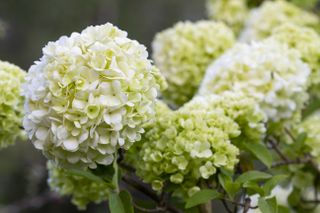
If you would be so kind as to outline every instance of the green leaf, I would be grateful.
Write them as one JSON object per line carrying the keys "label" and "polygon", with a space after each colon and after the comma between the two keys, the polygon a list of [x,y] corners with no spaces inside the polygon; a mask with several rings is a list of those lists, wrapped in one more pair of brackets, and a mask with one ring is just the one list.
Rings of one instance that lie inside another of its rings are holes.
{"label": "green leaf", "polygon": [[273,213],[278,213],[278,206],[276,197],[271,197],[273,198],[270,198],[266,200],[271,208]]}
{"label": "green leaf", "polygon": [[268,149],[265,145],[256,143],[246,143],[245,146],[248,150],[264,164],[269,168],[271,167],[273,160],[271,152]]}
{"label": "green leaf", "polygon": [[270,174],[258,171],[249,171],[245,173],[244,173],[237,178],[236,181],[238,183],[242,184],[247,182],[260,180],[267,179],[271,178],[273,176],[271,175]]}
{"label": "green leaf", "polygon": [[126,213],[124,206],[120,197],[117,193],[111,193],[109,196],[109,204],[110,212],[113,213]]}
{"label": "green leaf", "polygon": [[270,200],[265,200],[265,198],[261,197],[260,197],[258,201],[258,206],[262,213],[277,213],[277,208],[276,199],[274,198],[268,199]]}
{"label": "green leaf", "polygon": [[227,193],[230,199],[233,199],[239,190],[240,188],[240,184],[238,183],[233,183],[232,179],[231,177],[221,173],[218,176],[219,182],[223,188]]}
{"label": "green leaf", "polygon": [[102,165],[98,165],[96,169],[90,170],[93,174],[101,178],[106,181],[111,183],[112,181],[113,176],[115,171],[114,170],[113,166],[111,165],[106,166]]}
{"label": "green leaf", "polygon": [[243,187],[250,190],[248,192],[249,195],[253,195],[258,193],[260,196],[264,196],[264,191],[257,183],[253,182],[247,182],[243,184]]}
{"label": "green leaf", "polygon": [[264,184],[263,189],[266,195],[270,194],[271,190],[277,185],[283,181],[288,178],[288,175],[277,175],[273,177]]}
{"label": "green leaf", "polygon": [[279,205],[278,208],[278,212],[281,213],[291,213],[291,210],[287,207]]}
{"label": "green leaf", "polygon": [[301,200],[300,201],[301,191],[299,190],[300,189],[294,188],[292,192],[290,194],[288,198],[288,201],[289,205],[293,207],[298,206]]}
{"label": "green leaf", "polygon": [[296,140],[293,144],[294,149],[300,152],[303,152],[304,151],[303,147],[304,149],[304,145],[307,138],[307,133],[303,132],[304,133],[300,133],[297,137]]}
{"label": "green leaf", "polygon": [[81,170],[75,169],[68,169],[68,173],[70,173],[72,175],[80,176],[96,182],[104,182],[102,181],[104,180],[99,177],[95,175],[90,171]]}
{"label": "green leaf", "polygon": [[131,194],[127,191],[121,191],[119,195],[123,205],[124,209],[126,213],[134,213],[134,211],[133,207]]}
{"label": "green leaf", "polygon": [[186,205],[185,208],[187,209],[201,204],[206,203],[214,199],[220,198],[221,196],[221,194],[216,190],[205,189],[200,191],[199,191],[196,193],[186,201]]}

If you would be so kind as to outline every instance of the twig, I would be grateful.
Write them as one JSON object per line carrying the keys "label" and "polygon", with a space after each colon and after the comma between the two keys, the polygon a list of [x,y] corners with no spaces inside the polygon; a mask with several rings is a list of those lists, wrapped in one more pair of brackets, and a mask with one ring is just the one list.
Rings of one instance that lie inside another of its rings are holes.
{"label": "twig", "polygon": [[223,205],[227,211],[228,213],[232,213],[232,211],[229,207],[226,201],[227,200],[222,199],[221,200],[223,204]]}
{"label": "twig", "polygon": [[[242,207],[246,208],[244,207],[247,207],[249,209],[256,209],[259,207],[257,206],[249,206],[251,205],[247,206],[249,205],[245,202],[245,203],[241,203],[225,198],[220,199],[223,200],[224,200],[233,204],[234,205]],[[245,201],[248,199],[250,198],[245,198],[247,199]],[[251,200],[250,201],[251,203]]]}
{"label": "twig", "polygon": [[289,162],[288,158],[283,154],[276,144],[273,139],[269,139],[268,142],[270,143],[271,147],[279,156],[283,161],[288,162]]}
{"label": "twig", "polygon": [[251,199],[250,198],[246,198],[245,201],[244,206],[243,213],[247,213],[251,207],[250,205],[251,203]]}
{"label": "twig", "polygon": [[133,206],[137,209],[143,212],[152,212],[150,213],[155,212],[162,212],[166,210],[165,208],[161,207],[157,207],[154,209],[149,209],[142,207],[138,205],[134,202],[133,201]]}
{"label": "twig", "polygon": [[289,165],[302,164],[310,163],[311,161],[310,157],[307,156],[307,157],[303,159],[299,158],[293,160],[289,160],[289,159],[286,161],[274,163],[272,166],[272,168],[283,166]]}
{"label": "twig", "polygon": [[285,132],[286,132],[293,142],[297,141],[296,140],[296,139],[288,128],[284,128]]}

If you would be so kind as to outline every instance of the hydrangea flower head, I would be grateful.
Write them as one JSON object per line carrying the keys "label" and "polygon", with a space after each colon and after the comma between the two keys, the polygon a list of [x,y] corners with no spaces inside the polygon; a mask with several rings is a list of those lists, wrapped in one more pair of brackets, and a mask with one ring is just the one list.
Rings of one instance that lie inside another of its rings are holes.
{"label": "hydrangea flower head", "polygon": [[246,0],[207,0],[207,9],[209,17],[214,20],[221,21],[225,23],[233,29],[236,34],[238,34],[242,28],[245,20],[247,17],[248,13],[248,9]]}
{"label": "hydrangea flower head", "polygon": [[259,104],[261,108],[266,114],[268,119],[273,122],[276,122],[293,118],[296,112],[300,112],[304,104],[308,98],[307,89],[307,82],[310,72],[309,66],[301,61],[299,52],[293,49],[288,48],[286,45],[272,39],[264,41],[250,44],[239,44],[230,50],[213,63],[208,69],[199,91],[199,95],[219,94],[225,91],[239,91],[255,99]]}
{"label": "hydrangea flower head", "polygon": [[24,134],[21,127],[22,123],[23,113],[23,104],[24,100],[22,96],[20,95],[21,91],[20,89],[25,77],[26,72],[14,65],[7,62],[0,61],[0,118],[0,148],[5,147],[12,144],[19,138],[23,138]]}
{"label": "hydrangea flower head", "polygon": [[195,23],[189,22],[179,22],[174,27],[157,34],[153,43],[153,57],[157,65],[168,81],[168,88],[163,94],[164,98],[171,104],[179,106],[191,99],[196,91],[202,79],[206,69],[209,64],[226,50],[231,47],[234,43],[235,38],[233,33],[228,27],[221,23],[217,23],[212,21],[200,21]]}
{"label": "hydrangea flower head", "polygon": [[278,0],[274,1],[265,1],[258,9],[253,9],[248,18],[246,22],[244,31],[242,33],[240,40],[248,42],[254,40],[260,40],[269,36],[272,32],[274,28],[281,25],[286,23],[290,23],[295,24],[301,26],[313,27],[317,28],[320,24],[319,19],[316,15],[303,10],[296,6],[291,3],[287,2],[283,0]]}
{"label": "hydrangea flower head", "polygon": [[172,187],[174,193],[178,196],[188,197],[200,189],[197,184],[200,180],[212,178],[221,167],[228,170],[233,170],[238,161],[239,149],[231,143],[236,142],[260,142],[265,130],[263,125],[264,115],[259,109],[255,101],[242,95],[230,94],[224,94],[219,96],[196,97],[177,111],[172,111],[167,107],[162,104],[157,112],[156,121],[147,128],[140,145],[138,156],[136,160],[137,174],[146,182],[151,184],[155,190],[161,190],[164,185],[170,188]]}
{"label": "hydrangea flower head", "polygon": [[107,165],[111,164],[114,158],[113,154],[119,148],[127,149],[136,141],[140,140],[143,131],[142,124],[150,119],[154,113],[154,104],[157,94],[157,90],[164,85],[164,80],[156,68],[152,65],[145,47],[136,41],[127,38],[127,33],[108,23],[100,26],[91,26],[79,33],[74,33],[69,37],[64,36],[55,42],[50,42],[43,50],[43,57],[30,68],[24,88],[26,100],[26,115],[24,119],[24,126],[35,147],[43,151],[46,156],[61,165],[85,168],[95,168],[98,164]]}
{"label": "hydrangea flower head", "polygon": [[110,187],[106,182],[102,181],[95,181],[80,175],[71,173],[69,170],[59,167],[52,162],[48,162],[47,166],[49,173],[48,183],[49,183],[51,189],[61,195],[66,196],[72,196],[72,203],[80,209],[84,210],[89,202],[94,202],[99,203],[103,201],[107,200],[109,193]]}
{"label": "hydrangea flower head", "polygon": [[320,84],[320,37],[318,33],[313,29],[292,24],[285,24],[276,28],[272,33],[271,38],[275,38],[281,42],[290,45],[288,46],[297,50],[301,53],[301,57],[303,61],[307,63],[311,68],[311,73],[309,79],[309,83],[311,87],[310,92],[315,95],[319,92]]}

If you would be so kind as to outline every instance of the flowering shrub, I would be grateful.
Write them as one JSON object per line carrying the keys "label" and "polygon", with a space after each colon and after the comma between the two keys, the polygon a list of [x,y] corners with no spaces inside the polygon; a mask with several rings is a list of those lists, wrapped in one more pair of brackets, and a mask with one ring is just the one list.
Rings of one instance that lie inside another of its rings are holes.
{"label": "flowering shrub", "polygon": [[217,23],[212,21],[200,21],[195,23],[187,22],[181,22],[175,25],[174,27],[157,34],[153,43],[153,56],[155,63],[166,78],[168,82],[168,89],[162,93],[164,97],[169,103],[179,106],[191,99],[196,91],[201,81],[207,66],[215,59],[234,44],[234,36],[232,32],[228,27],[221,23]]}
{"label": "flowering shrub", "polygon": [[[218,0],[214,1],[208,0],[208,8],[211,18],[225,23],[211,21],[179,22],[175,26],[156,35],[153,45],[154,66],[144,46],[127,37],[127,33],[108,23],[100,26],[90,26],[81,32],[61,37],[57,42],[49,42],[43,49],[43,56],[31,66],[22,87],[25,100],[25,113],[23,125],[31,142],[48,157],[49,183],[51,189],[62,195],[71,196],[74,204],[80,209],[85,209],[90,202],[98,203],[108,200],[110,213],[131,213],[135,210],[146,212],[193,212],[212,213],[212,202],[222,201],[227,212],[260,212],[265,213],[308,212],[317,213],[320,166],[320,127],[319,100],[320,38],[318,33],[319,21],[316,15],[284,1],[268,1],[256,8],[252,1]],[[21,135],[22,101],[20,87],[25,73],[15,66],[0,61],[0,117],[0,146],[11,144]],[[238,43],[229,25],[237,34],[245,21],[247,25],[241,35],[248,43]],[[133,199],[126,189],[130,187],[140,192]],[[168,90],[162,91],[163,99],[157,99],[158,91],[166,88],[168,80]],[[143,202],[139,202],[141,193],[145,195]]]}
{"label": "flowering shrub", "polygon": [[73,166],[81,168],[96,168],[97,164],[110,165],[114,159],[114,154],[119,147],[127,149],[136,141],[140,140],[143,131],[142,124],[152,117],[155,99],[157,95],[157,90],[165,84],[158,71],[147,58],[148,54],[144,46],[127,38],[127,33],[110,24],[106,24],[101,26],[89,27],[80,33],[74,33],[69,37],[64,36],[55,42],[50,42],[43,50],[43,57],[32,66],[26,78],[27,82],[24,87],[24,94],[26,98],[26,115],[24,121],[24,126],[29,136],[36,148],[42,150],[47,157],[64,166]]}
{"label": "flowering shrub", "polygon": [[282,24],[289,23],[296,24],[300,26],[312,27],[316,28],[320,25],[319,18],[315,15],[305,11],[301,9],[290,3],[283,0],[277,0],[275,1],[265,1],[262,6],[257,9],[253,9],[250,13],[245,25],[245,28],[241,35],[241,40],[244,41],[260,40],[269,36],[274,28]]}
{"label": "flowering shrub", "polygon": [[25,71],[14,65],[7,62],[0,61],[0,119],[0,148],[2,148],[11,145],[18,139],[24,139],[24,133],[21,128],[22,122],[21,122],[23,115],[23,98],[20,94],[20,89],[21,85],[24,81]]}

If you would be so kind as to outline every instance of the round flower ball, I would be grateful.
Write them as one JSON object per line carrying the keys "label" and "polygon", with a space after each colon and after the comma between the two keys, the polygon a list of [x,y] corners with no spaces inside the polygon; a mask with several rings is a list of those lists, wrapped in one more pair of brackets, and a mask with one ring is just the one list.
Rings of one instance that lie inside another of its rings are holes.
{"label": "round flower ball", "polygon": [[247,4],[246,0],[207,0],[207,9],[209,17],[210,18],[214,20],[223,22],[230,26],[237,35],[240,32],[243,27],[245,20],[247,17],[249,11],[248,10]]}
{"label": "round flower ball", "polygon": [[186,21],[188,22],[179,22],[174,27],[157,34],[153,43],[153,57],[157,66],[167,79],[168,83],[168,89],[162,94],[167,102],[175,106],[179,106],[191,99],[197,90],[207,67],[211,62],[219,56],[227,49],[233,46],[235,38],[233,33],[227,26],[222,23],[218,23],[211,21],[201,21],[194,23]]}
{"label": "round flower ball", "polygon": [[108,22],[107,24],[99,26],[91,26],[79,33],[73,33],[68,37],[64,36],[55,42],[49,42],[43,50],[43,55],[41,59],[31,66],[24,87],[24,94],[26,98],[26,115],[24,119],[24,126],[30,139],[36,148],[42,150],[47,157],[62,166],[82,168],[96,168],[97,164],[110,165],[114,159],[114,153],[120,148],[128,149],[134,142],[139,141],[143,132],[142,125],[154,116],[154,105],[157,95],[157,90],[165,85],[164,79],[148,58],[148,54],[145,47],[137,42],[128,38],[126,32],[119,29]]}
{"label": "round flower ball", "polygon": [[303,61],[309,65],[311,69],[311,73],[309,78],[310,90],[311,94],[315,96],[319,96],[320,82],[320,37],[318,33],[314,30],[310,28],[287,23],[276,28],[272,33],[271,37],[281,42],[287,44],[291,48],[293,48],[297,50],[301,53],[301,57]]}
{"label": "round flower ball", "polygon": [[245,24],[245,28],[240,37],[240,40],[246,42],[254,40],[260,40],[269,36],[272,32],[274,28],[281,25],[285,23],[290,23],[302,26],[317,28],[320,24],[319,19],[316,15],[303,10],[296,6],[291,3],[281,0],[275,1],[266,1],[258,8],[252,10]]}
{"label": "round flower ball", "polygon": [[177,112],[170,112],[170,109],[163,107],[157,114],[158,120],[147,130],[142,140],[142,145],[138,155],[136,166],[138,175],[144,182],[151,183],[154,190],[159,191],[165,186],[171,189],[175,196],[187,198],[200,189],[198,186],[200,180],[210,179],[215,174],[219,168],[233,170],[238,161],[238,156],[239,152],[238,148],[231,144],[230,139],[236,137],[240,134],[239,127],[231,118],[225,115],[223,110],[213,110],[209,111],[200,109],[191,111],[182,109]]}
{"label": "round flower ball", "polygon": [[22,129],[23,109],[23,104],[24,100],[21,94],[21,86],[24,81],[24,79],[26,72],[14,65],[7,62],[0,61],[0,124],[0,148],[3,148],[13,144],[17,139],[21,139],[24,137],[24,133]]}
{"label": "round flower ball", "polygon": [[52,162],[47,162],[47,168],[49,172],[48,183],[51,189],[52,190],[63,196],[72,196],[71,202],[75,205],[81,210],[85,210],[87,205],[91,202],[99,203],[104,201],[108,199],[110,188],[108,184],[102,180],[100,181],[95,181],[86,177],[73,173],[69,170],[59,167]]}
{"label": "round flower ball", "polygon": [[286,45],[272,39],[264,41],[248,44],[239,44],[230,50],[213,63],[208,69],[205,76],[199,91],[199,95],[220,94],[226,91],[236,91],[241,92],[255,99],[259,104],[261,108],[266,114],[269,121],[276,122],[292,119],[296,114],[300,112],[308,98],[307,87],[308,78],[310,73],[310,69],[308,65],[301,61],[299,52],[290,48]]}

